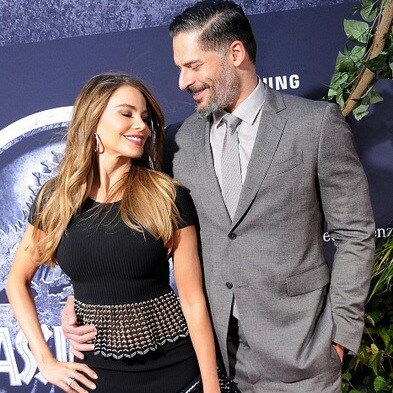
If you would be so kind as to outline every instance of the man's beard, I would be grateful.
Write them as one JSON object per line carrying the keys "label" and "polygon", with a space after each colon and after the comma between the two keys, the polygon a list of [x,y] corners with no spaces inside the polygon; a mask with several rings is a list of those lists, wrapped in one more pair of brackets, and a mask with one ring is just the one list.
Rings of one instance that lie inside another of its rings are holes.
{"label": "man's beard", "polygon": [[227,63],[223,60],[221,69],[218,78],[212,81],[212,85],[204,84],[200,90],[204,88],[210,88],[211,94],[207,106],[203,108],[196,107],[198,113],[204,117],[208,117],[218,110],[222,110],[226,108],[236,101],[240,91],[240,79]]}

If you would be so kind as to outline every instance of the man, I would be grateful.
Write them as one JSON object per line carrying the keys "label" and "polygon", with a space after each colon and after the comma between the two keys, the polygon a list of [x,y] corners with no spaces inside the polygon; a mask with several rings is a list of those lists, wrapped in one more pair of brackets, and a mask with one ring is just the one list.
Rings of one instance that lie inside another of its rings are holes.
{"label": "man", "polygon": [[[226,370],[238,385],[241,392],[340,392],[341,364],[345,350],[356,353],[360,343],[363,327],[364,301],[368,290],[374,242],[374,227],[366,179],[353,146],[351,133],[335,105],[281,94],[263,85],[255,71],[256,44],[248,20],[239,6],[229,1],[203,1],[188,8],[173,20],[170,31],[173,41],[174,59],[180,71],[179,88],[192,94],[198,112],[185,120],[178,130],[171,126],[167,133],[166,154],[166,170],[190,189],[198,214],[206,289],[218,342]],[[337,248],[331,270],[324,259],[322,243],[324,219]],[[66,326],[68,332],[79,332],[73,326]],[[68,338],[81,339],[68,333]],[[92,337],[87,333],[83,339]]]}

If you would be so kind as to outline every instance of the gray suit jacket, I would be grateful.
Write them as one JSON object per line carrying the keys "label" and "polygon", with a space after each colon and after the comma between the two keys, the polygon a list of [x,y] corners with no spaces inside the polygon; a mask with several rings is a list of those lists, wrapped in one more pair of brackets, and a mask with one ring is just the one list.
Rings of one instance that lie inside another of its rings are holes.
{"label": "gray suit jacket", "polygon": [[[332,340],[354,352],[358,350],[363,328],[364,301],[368,291],[374,244],[374,225],[366,178],[353,145],[351,133],[336,105],[285,95],[267,88],[267,95],[257,136],[236,213],[232,223],[228,215],[214,170],[209,140],[209,122],[196,114],[185,120],[177,131],[172,128],[167,131],[166,169],[189,189],[198,213],[206,290],[220,349],[226,362],[226,341],[233,294],[236,299],[241,324],[253,354],[254,367],[257,371],[256,379],[291,382],[314,377],[340,365],[338,357],[331,345]],[[331,271],[324,257],[322,241],[324,219],[337,247]]]}

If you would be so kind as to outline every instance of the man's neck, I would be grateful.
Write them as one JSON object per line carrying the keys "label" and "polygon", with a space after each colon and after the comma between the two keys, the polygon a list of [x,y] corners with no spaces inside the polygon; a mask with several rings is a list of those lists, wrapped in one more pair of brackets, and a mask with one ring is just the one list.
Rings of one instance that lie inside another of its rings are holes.
{"label": "man's neck", "polygon": [[231,113],[232,112],[254,91],[258,84],[259,79],[257,75],[254,71],[253,73],[249,74],[251,73],[244,74],[242,78],[241,77],[240,93],[235,102],[234,102],[226,108],[226,111]]}

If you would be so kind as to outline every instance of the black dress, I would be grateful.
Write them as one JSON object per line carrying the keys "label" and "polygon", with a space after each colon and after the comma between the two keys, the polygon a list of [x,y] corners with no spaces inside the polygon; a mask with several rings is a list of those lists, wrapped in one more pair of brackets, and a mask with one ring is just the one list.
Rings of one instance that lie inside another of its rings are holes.
{"label": "black dress", "polygon": [[[74,288],[75,308],[79,324],[94,324],[97,329],[94,351],[85,353],[85,363],[98,373],[96,392],[169,393],[178,393],[198,378],[199,370],[194,350],[191,343],[183,314],[177,297],[169,283],[169,268],[167,251],[161,239],[156,240],[149,232],[142,233],[132,230],[121,221],[119,210],[120,202],[110,203],[100,203],[88,198],[82,206],[80,212],[73,217],[61,239],[56,256],[57,263],[70,278]],[[179,228],[194,224],[195,213],[188,193],[183,187],[178,187],[176,201],[181,218],[178,224]],[[33,224],[34,204],[28,221]]]}

